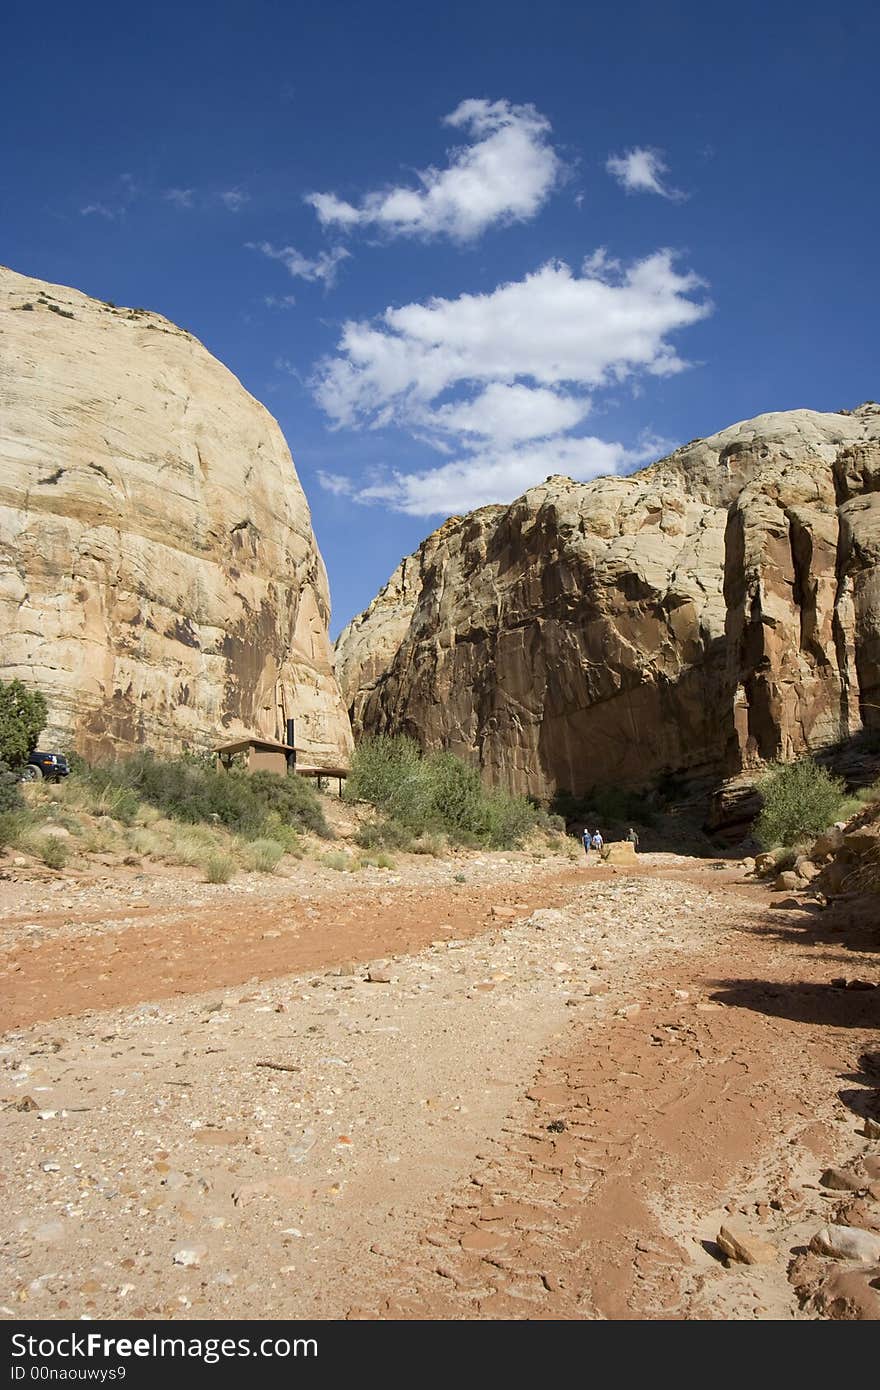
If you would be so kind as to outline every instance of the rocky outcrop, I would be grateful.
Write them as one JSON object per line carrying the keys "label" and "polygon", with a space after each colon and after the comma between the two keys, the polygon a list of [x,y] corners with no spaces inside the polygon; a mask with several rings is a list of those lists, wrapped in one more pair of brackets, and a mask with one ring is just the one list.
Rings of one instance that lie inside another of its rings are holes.
{"label": "rocky outcrop", "polygon": [[479,764],[491,782],[544,798],[562,789],[581,794],[596,786],[644,786],[665,776],[705,787],[767,761],[842,740],[865,725],[880,726],[880,407],[868,405],[852,412],[824,414],[803,410],[766,415],[690,444],[632,477],[601,479],[587,485],[552,477],[507,507],[488,507],[445,523],[401,566],[368,610],[347,628],[336,645],[337,671],[357,729],[410,732],[430,747],[447,747]]}
{"label": "rocky outcrop", "polygon": [[145,743],[168,753],[248,732],[278,737],[284,716],[293,717],[309,761],[338,764],[350,746],[350,727],[332,669],[327,634],[329,603],[325,571],[313,537],[308,507],[278,424],[197,340],[154,312],[127,310],[3,269],[0,273],[2,376],[0,390],[0,678],[18,677],[44,691],[51,709],[47,741],[100,759]]}

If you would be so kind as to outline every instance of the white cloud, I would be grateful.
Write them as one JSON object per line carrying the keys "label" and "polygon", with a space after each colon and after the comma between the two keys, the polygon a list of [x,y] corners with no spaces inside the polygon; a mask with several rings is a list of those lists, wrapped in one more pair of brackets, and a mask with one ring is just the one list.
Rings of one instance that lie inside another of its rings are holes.
{"label": "white cloud", "polygon": [[439,466],[410,471],[390,470],[363,480],[335,473],[319,474],[321,486],[337,495],[419,516],[450,515],[492,502],[507,502],[550,474],[559,473],[581,480],[627,470],[661,453],[664,441],[649,440],[636,448],[578,433],[597,391],[626,384],[634,391],[643,377],[671,375],[687,367],[670,341],[672,333],[706,318],[712,308],[696,275],[677,269],[671,251],[660,251],[626,267],[601,248],[585,259],[579,275],[561,262],[549,262],[521,281],[500,285],[493,292],[389,308],[375,321],[345,323],[336,355],[320,364],[310,386],[334,426],[373,429],[395,424],[450,456]]}
{"label": "white cloud", "polygon": [[351,479],[339,474],[328,473],[323,470],[318,470],[317,475],[321,486],[324,490],[336,495],[352,496],[355,491],[355,486]]}
{"label": "white cloud", "polygon": [[81,207],[80,211],[80,215],[85,216],[97,215],[109,220],[115,220],[124,216],[126,211],[125,207],[119,206],[110,206],[101,202],[96,202]]}
{"label": "white cloud", "polygon": [[172,203],[179,208],[184,208],[188,209],[193,207],[195,190],[188,188],[184,189],[180,188],[169,188],[163,195],[164,199]]}
{"label": "white cloud", "polygon": [[268,308],[281,310],[285,310],[293,307],[296,303],[296,299],[294,295],[277,296],[273,295],[268,295],[264,297],[264,303]]}
{"label": "white cloud", "polygon": [[224,191],[218,194],[219,199],[227,209],[232,212],[238,212],[250,199],[250,195],[243,191],[236,189]]}
{"label": "white cloud", "polygon": [[593,437],[569,438],[561,437],[512,449],[489,448],[436,468],[408,473],[393,470],[388,477],[358,488],[346,476],[318,473],[320,485],[336,495],[345,495],[362,504],[384,504],[393,510],[418,517],[449,516],[492,503],[507,503],[552,474],[560,474],[581,481],[624,471],[653,459],[666,450],[668,442],[651,439],[635,450]]}
{"label": "white cloud", "polygon": [[563,164],[550,143],[550,122],[531,105],[515,105],[505,100],[468,99],[443,120],[445,124],[468,133],[471,144],[451,150],[446,168],[429,167],[416,173],[420,187],[397,186],[367,194],[357,206],[331,193],[312,193],[305,199],[315,210],[323,226],[349,230],[358,226],[374,226],[392,236],[447,236],[460,241],[471,240],[493,224],[526,221],[537,214],[562,176]]}
{"label": "white cloud", "polygon": [[585,418],[591,408],[589,399],[567,395],[542,387],[531,387],[521,384],[492,383],[474,398],[444,405],[425,414],[423,421],[426,427],[467,438],[472,437],[491,439],[497,444],[509,444],[515,441],[548,437],[573,428]]}
{"label": "white cloud", "polygon": [[[563,262],[549,262],[521,281],[501,285],[488,295],[465,294],[454,300],[437,298],[386,310],[377,322],[349,321],[344,326],[336,355],[320,363],[312,385],[317,400],[335,425],[425,424],[426,413],[443,393],[454,388],[485,389],[491,382],[509,386],[522,383],[555,391],[564,386],[589,390],[645,372],[660,376],[677,373],[686,366],[669,341],[669,335],[706,317],[712,306],[695,296],[702,284],[694,275],[676,270],[671,252],[661,251],[624,269],[600,253],[586,262],[579,277]],[[547,399],[542,395],[535,404],[546,409]]]}
{"label": "white cloud", "polygon": [[290,275],[311,282],[323,282],[328,288],[335,283],[339,264],[351,255],[344,247],[337,247],[330,251],[320,252],[315,259],[308,258],[291,246],[277,248],[268,242],[254,243],[249,242],[246,247],[259,251],[271,259],[277,260],[284,264]]}
{"label": "white cloud", "polygon": [[660,151],[644,147],[636,147],[621,155],[609,156],[605,168],[628,193],[652,193],[671,200],[680,200],[686,196],[680,191],[667,185],[663,178],[669,171]]}

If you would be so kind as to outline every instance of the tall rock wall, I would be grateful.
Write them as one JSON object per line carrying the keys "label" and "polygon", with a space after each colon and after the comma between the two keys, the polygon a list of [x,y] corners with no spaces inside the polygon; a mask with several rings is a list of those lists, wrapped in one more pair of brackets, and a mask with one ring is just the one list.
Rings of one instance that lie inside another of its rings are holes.
{"label": "tall rock wall", "polygon": [[866,723],[880,726],[880,571],[880,460],[880,407],[829,416],[803,410],[763,416],[691,444],[637,475],[582,484],[552,477],[507,507],[489,507],[447,522],[404,562],[372,605],[344,631],[336,645],[337,672],[357,730],[412,733],[428,746],[449,748],[481,766],[490,781],[537,797],[607,785],[641,786],[664,774],[705,782],[845,737]]}
{"label": "tall rock wall", "polygon": [[297,720],[297,740],[312,761],[338,764],[350,749],[350,726],[331,665],[328,637],[329,603],[325,571],[312,533],[309,511],[281,430],[271,416],[197,340],[157,314],[117,308],[74,291],[0,269],[0,679],[18,677],[44,691],[51,711],[46,741],[101,759],[146,744],[168,754],[249,732],[277,738],[285,715]]}

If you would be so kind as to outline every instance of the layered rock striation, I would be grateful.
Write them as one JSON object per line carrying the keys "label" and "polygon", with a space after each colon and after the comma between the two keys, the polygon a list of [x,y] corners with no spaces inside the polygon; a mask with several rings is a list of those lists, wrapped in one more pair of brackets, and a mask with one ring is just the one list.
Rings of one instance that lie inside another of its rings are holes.
{"label": "layered rock striation", "polygon": [[114,307],[76,291],[0,270],[0,678],[19,677],[43,690],[51,707],[47,741],[100,759],[146,744],[168,754],[249,732],[278,738],[286,716],[296,718],[297,740],[311,762],[337,765],[350,749],[350,726],[332,668],[328,638],[329,602],[325,570],[312,533],[309,510],[281,431],[270,415],[196,339],[157,314]]}
{"label": "layered rock striation", "polygon": [[555,476],[512,503],[450,519],[402,564],[368,609],[341,634],[336,647],[337,672],[356,730],[412,733],[428,746],[449,748],[481,766],[491,782],[544,798],[563,789],[580,795],[597,786],[641,787],[664,776],[708,784],[777,757],[787,759],[880,723],[880,407],[830,414],[800,410],[761,416],[684,447],[638,474],[581,484]]}

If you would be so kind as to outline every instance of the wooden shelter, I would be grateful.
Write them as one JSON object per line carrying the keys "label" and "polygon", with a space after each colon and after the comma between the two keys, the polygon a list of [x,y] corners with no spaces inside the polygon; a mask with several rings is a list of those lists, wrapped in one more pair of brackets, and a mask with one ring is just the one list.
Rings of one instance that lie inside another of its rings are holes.
{"label": "wooden shelter", "polygon": [[212,751],[216,754],[221,767],[228,770],[233,764],[233,759],[241,757],[246,772],[265,771],[285,775],[289,770],[296,771],[296,750],[292,745],[254,736],[250,736],[216,746]]}
{"label": "wooden shelter", "polygon": [[220,767],[227,770],[233,766],[233,760],[239,759],[246,772],[266,771],[280,775],[290,772],[315,781],[319,791],[325,790],[325,783],[332,780],[338,782],[338,793],[342,797],[344,780],[350,775],[348,767],[319,767],[300,765],[297,760],[297,750],[292,743],[282,743],[256,736],[249,736],[215,746],[212,751],[217,756]]}
{"label": "wooden shelter", "polygon": [[320,768],[296,765],[296,771],[297,775],[315,780],[318,791],[325,790],[324,782],[333,780],[338,782],[338,794],[341,798],[344,789],[343,785],[349,774],[349,769],[345,767],[324,767]]}

